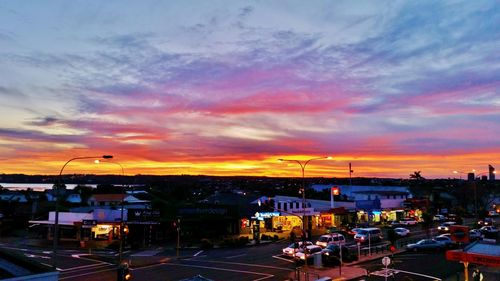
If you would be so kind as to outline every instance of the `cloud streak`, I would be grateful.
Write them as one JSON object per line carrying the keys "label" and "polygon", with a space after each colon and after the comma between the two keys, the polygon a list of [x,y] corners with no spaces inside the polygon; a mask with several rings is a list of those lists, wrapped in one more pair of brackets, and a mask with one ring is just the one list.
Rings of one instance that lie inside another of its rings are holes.
{"label": "cloud streak", "polygon": [[[14,3],[3,4],[0,15],[4,22],[0,31],[0,106],[8,117],[0,122],[0,135],[5,145],[1,152],[10,157],[31,155],[38,166],[10,163],[8,172],[52,173],[56,160],[97,151],[114,154],[126,164],[131,173],[294,175],[295,171],[275,165],[272,159],[296,157],[305,158],[332,154],[337,161],[319,165],[310,175],[334,176],[345,163],[359,161],[359,176],[384,176],[405,177],[414,170],[422,170],[426,177],[448,177],[450,170],[478,169],[499,158],[500,142],[495,134],[500,128],[499,32],[497,27],[500,13],[494,1],[394,2],[367,3],[321,2],[305,5],[300,0],[286,8],[277,3],[243,3],[222,0],[210,6],[196,0],[179,3],[129,3],[118,6],[114,3],[89,4],[84,7],[77,3],[62,6],[55,0],[42,6],[23,7]],[[191,5],[196,5],[200,8],[192,12]],[[387,169],[388,162],[395,168]]]}

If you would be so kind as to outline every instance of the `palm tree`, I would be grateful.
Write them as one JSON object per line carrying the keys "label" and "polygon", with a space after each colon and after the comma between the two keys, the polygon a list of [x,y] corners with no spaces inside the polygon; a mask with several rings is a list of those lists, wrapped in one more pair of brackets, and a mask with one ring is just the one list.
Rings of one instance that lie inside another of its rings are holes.
{"label": "palm tree", "polygon": [[421,171],[416,171],[412,174],[410,174],[410,179],[413,179],[419,181],[424,180],[425,178],[421,176]]}

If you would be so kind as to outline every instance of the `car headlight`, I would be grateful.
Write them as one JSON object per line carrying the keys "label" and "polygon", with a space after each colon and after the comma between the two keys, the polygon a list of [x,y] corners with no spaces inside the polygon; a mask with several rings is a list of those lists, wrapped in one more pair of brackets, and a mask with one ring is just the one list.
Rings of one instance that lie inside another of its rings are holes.
{"label": "car headlight", "polygon": [[329,256],[329,253],[327,252],[324,254],[327,256]]}

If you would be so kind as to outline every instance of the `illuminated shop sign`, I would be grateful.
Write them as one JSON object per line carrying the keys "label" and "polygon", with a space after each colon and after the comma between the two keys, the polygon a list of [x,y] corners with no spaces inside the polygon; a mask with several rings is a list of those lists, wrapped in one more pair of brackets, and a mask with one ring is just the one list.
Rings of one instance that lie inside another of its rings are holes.
{"label": "illuminated shop sign", "polygon": [[277,216],[280,216],[280,213],[278,212],[256,212],[255,215],[256,218],[269,218]]}

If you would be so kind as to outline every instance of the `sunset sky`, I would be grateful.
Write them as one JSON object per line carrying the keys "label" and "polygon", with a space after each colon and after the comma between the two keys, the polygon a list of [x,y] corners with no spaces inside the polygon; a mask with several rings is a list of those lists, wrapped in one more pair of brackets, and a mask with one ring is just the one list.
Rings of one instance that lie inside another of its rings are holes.
{"label": "sunset sky", "polygon": [[[350,161],[356,177],[389,177],[406,178],[416,170],[428,178],[459,177],[452,170],[485,172],[489,164],[500,167],[500,6],[497,1],[129,1],[6,1],[0,3],[0,173],[58,174],[63,164],[72,157],[111,154],[124,168],[125,174],[300,176],[300,167],[292,162],[278,163],[279,158],[307,160],[314,157],[333,156],[332,160],[314,161],[307,165],[306,176],[347,177]],[[95,165],[90,159],[71,162],[64,171],[68,173],[120,174],[121,170],[115,165]]]}

